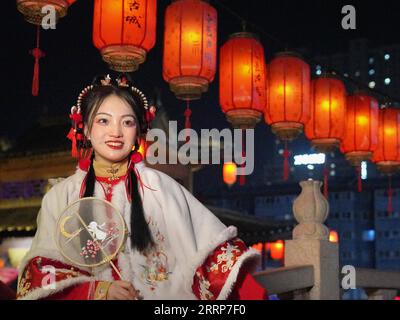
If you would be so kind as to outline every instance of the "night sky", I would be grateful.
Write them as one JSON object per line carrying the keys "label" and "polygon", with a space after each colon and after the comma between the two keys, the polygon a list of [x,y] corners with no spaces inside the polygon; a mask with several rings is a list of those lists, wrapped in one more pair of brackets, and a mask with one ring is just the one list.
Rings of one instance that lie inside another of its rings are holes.
{"label": "night sky", "polygon": [[[36,28],[25,21],[16,8],[15,0],[2,1],[3,6],[1,23],[3,32],[2,45],[1,109],[3,114],[0,135],[13,139],[25,132],[43,115],[68,115],[70,107],[75,103],[77,95],[84,86],[90,83],[95,74],[111,73],[92,43],[92,14],[93,2],[89,0],[79,0],[71,6],[67,16],[60,20],[55,30],[41,30],[41,48],[47,54],[40,62],[40,92],[38,97],[31,97],[31,89],[34,59],[28,52],[35,44]],[[370,40],[372,46],[387,44],[400,43],[399,27],[400,7],[399,1],[358,1],[312,0],[304,1],[282,0],[275,1],[253,0],[237,1],[227,0],[210,0],[211,4],[218,10],[218,41],[220,46],[231,33],[241,31],[241,21],[229,11],[235,12],[248,21],[247,30],[258,34],[264,46],[268,63],[273,54],[284,49],[307,48],[314,54],[325,54],[345,51],[351,38],[364,37]],[[163,18],[166,7],[171,1],[158,0],[157,36],[156,45],[149,53],[146,61],[132,76],[137,86],[150,96],[156,87],[161,93],[163,104],[172,120],[178,120],[182,125],[185,106],[183,101],[177,100],[162,77],[162,60]],[[207,128],[224,128],[230,126],[220,110],[218,99],[218,75],[207,92],[203,95],[201,100],[192,102],[192,125],[194,129]],[[340,9],[347,4],[355,5],[357,12],[357,30],[352,31],[341,29],[342,14]],[[263,122],[256,126],[256,138],[262,140],[273,139],[269,129]]]}

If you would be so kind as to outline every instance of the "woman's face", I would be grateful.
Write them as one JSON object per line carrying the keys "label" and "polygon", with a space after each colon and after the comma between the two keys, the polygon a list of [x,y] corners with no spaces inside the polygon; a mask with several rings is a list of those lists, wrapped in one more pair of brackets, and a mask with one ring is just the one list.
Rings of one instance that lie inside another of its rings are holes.
{"label": "woman's face", "polygon": [[137,132],[137,124],[136,117],[131,107],[127,102],[115,95],[109,95],[103,102],[94,116],[91,129],[87,136],[90,140],[95,153],[96,161],[101,161],[110,164],[122,161],[127,157],[135,144]]}

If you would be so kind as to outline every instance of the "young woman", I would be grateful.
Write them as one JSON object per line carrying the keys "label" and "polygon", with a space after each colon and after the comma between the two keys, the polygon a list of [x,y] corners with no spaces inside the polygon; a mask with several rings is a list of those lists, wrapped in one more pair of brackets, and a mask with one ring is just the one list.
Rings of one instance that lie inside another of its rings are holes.
{"label": "young woman", "polygon": [[[21,264],[18,291],[18,299],[101,299],[118,300],[131,299],[266,299],[266,291],[250,276],[259,257],[256,251],[247,248],[237,236],[236,227],[223,225],[214,215],[177,182],[161,172],[146,167],[138,151],[138,137],[145,134],[154,115],[154,109],[148,107],[146,97],[122,76],[115,83],[107,76],[96,79],[93,84],[83,90],[70,116],[74,124],[74,129],[68,136],[73,141],[74,153],[92,149],[91,156],[80,161],[76,173],[53,186],[44,196],[38,218],[38,228],[31,249]],[[107,264],[101,268],[87,269],[74,266],[60,253],[53,239],[58,218],[65,207],[80,198],[92,196],[110,201],[123,215],[130,235],[123,249],[113,261],[119,273]],[[49,266],[55,269],[54,283],[49,285],[47,271]]]}

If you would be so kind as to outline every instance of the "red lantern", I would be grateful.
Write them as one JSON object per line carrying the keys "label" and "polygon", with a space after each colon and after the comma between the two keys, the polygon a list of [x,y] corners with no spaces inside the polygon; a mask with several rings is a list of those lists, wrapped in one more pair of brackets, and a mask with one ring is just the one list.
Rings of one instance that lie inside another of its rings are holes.
{"label": "red lantern", "polygon": [[199,99],[202,93],[208,91],[208,84],[214,79],[216,67],[217,23],[217,12],[212,6],[205,2],[200,0],[175,0],[172,4],[167,7],[165,15],[164,45],[163,56],[163,77],[165,81],[169,82],[171,91],[173,91],[178,99],[187,100]]}
{"label": "red lantern", "polygon": [[57,20],[63,17],[67,14],[68,7],[77,0],[17,0],[17,9],[23,14],[26,21],[39,26],[42,22],[43,17],[48,13],[42,13],[42,7],[49,5],[54,7],[56,14],[56,18]]}
{"label": "red lantern", "polygon": [[310,119],[310,67],[299,56],[293,53],[284,52],[276,56],[270,63],[268,71],[267,84],[267,103],[264,115],[267,123],[271,125],[272,132],[285,142],[284,163],[284,170],[283,177],[286,181],[289,176],[289,152],[287,146],[287,142],[292,140],[298,136],[303,130],[304,125]]}
{"label": "red lantern", "polygon": [[380,110],[379,115],[378,142],[378,147],[373,153],[372,161],[376,164],[378,170],[388,175],[388,188],[387,192],[388,198],[388,211],[390,214],[393,210],[392,203],[392,197],[393,193],[391,177],[400,167],[400,112],[396,109],[387,108]]}
{"label": "red lantern", "polygon": [[242,32],[231,35],[228,41],[221,47],[220,52],[219,82],[220,105],[228,120],[236,128],[246,129],[255,127],[256,123],[260,121],[262,115],[266,104],[266,69],[263,46],[255,35],[245,32]]}
{"label": "red lantern", "polygon": [[338,243],[339,241],[339,239],[338,232],[334,230],[330,230],[329,235],[329,241],[331,242]]}
{"label": "red lantern", "polygon": [[270,255],[273,260],[282,260],[284,257],[284,243],[282,240],[278,240],[278,241],[271,243],[270,251]]}
{"label": "red lantern", "polygon": [[145,137],[143,137],[140,141],[138,152],[142,155],[143,159],[147,158],[146,157],[147,147],[148,147],[147,143],[145,139]]}
{"label": "red lantern", "polygon": [[228,163],[224,163],[223,168],[223,179],[225,183],[229,186],[233,185],[236,182],[237,178],[237,166],[236,164],[231,162],[226,162]]}
{"label": "red lantern", "polygon": [[95,0],[94,7],[93,30],[93,42],[95,47],[100,50],[103,60],[108,63],[111,69],[121,72],[131,72],[137,70],[140,64],[145,61],[147,53],[155,45],[156,30],[157,0],[151,0],[119,1],[103,0]]}
{"label": "red lantern", "polygon": [[399,110],[388,108],[380,110],[379,117],[378,142],[377,149],[373,152],[373,156],[372,160],[380,171],[387,174],[392,174],[400,168],[400,115]]}
{"label": "red lantern", "polygon": [[347,121],[345,135],[341,145],[341,150],[345,155],[346,159],[354,166],[359,166],[362,161],[365,161],[370,159],[378,144],[378,121],[379,111],[378,102],[375,98],[363,93],[357,93],[347,98],[347,110],[346,115]]}
{"label": "red lantern", "polygon": [[344,135],[346,119],[346,90],[342,81],[331,75],[324,75],[319,78],[312,80],[311,85],[311,117],[305,127],[305,132],[306,136],[317,151],[326,153],[331,151],[338,147]]}
{"label": "red lantern", "polygon": [[267,105],[265,111],[265,121],[270,125],[273,132],[282,140],[289,141],[297,137],[303,130],[304,125],[310,118],[310,67],[298,55],[286,52],[277,55],[270,63],[268,68],[267,87]]}

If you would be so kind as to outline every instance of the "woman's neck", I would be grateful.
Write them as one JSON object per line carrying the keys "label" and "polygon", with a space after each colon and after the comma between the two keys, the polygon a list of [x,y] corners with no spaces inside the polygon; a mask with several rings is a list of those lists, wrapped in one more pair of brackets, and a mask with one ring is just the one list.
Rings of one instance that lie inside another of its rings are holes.
{"label": "woman's neck", "polygon": [[95,173],[96,177],[103,177],[111,179],[109,180],[113,180],[117,179],[122,176],[126,175],[128,163],[128,158],[125,158],[125,159],[119,162],[114,163],[106,162],[101,159],[98,160],[94,159],[93,162],[93,166]]}

